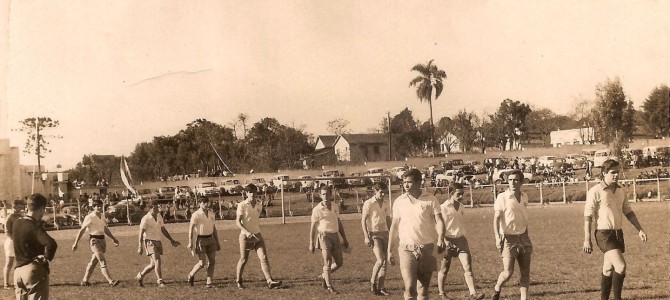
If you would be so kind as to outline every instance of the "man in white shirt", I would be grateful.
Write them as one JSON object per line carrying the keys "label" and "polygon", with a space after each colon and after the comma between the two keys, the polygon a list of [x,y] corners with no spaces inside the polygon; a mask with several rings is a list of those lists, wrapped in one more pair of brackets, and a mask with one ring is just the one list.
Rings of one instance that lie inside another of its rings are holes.
{"label": "man in white shirt", "polygon": [[527,231],[528,221],[528,215],[527,211],[528,199],[527,195],[521,191],[521,188],[524,177],[523,173],[519,170],[513,170],[507,173],[507,178],[509,186],[508,190],[499,194],[494,203],[494,233],[496,241],[496,246],[501,254],[503,265],[503,269],[498,278],[494,290],[493,300],[498,300],[500,296],[500,292],[503,284],[511,278],[514,270],[514,264],[518,261],[520,272],[519,284],[520,288],[521,299],[526,300],[530,281],[530,274],[531,256],[533,247]]}
{"label": "man in white shirt", "polygon": [[[310,233],[310,242],[309,249],[313,254],[315,249],[321,249],[322,255],[324,261],[323,268],[323,273],[319,277],[322,281],[322,286],[332,294],[340,294],[331,286],[331,274],[338,270],[343,265],[342,246],[346,249],[349,245],[342,224],[339,219],[339,208],[337,204],[333,204],[333,199],[331,187],[324,185],[320,190],[321,202],[312,209]],[[342,236],[342,243],[341,245],[338,233]]]}
{"label": "man in white shirt", "polygon": [[150,257],[150,263],[143,270],[139,272],[135,278],[138,282],[139,287],[143,287],[143,277],[154,270],[157,277],[157,285],[164,288],[165,284],[162,278],[162,264],[161,257],[163,250],[161,239],[161,233],[171,242],[172,247],[176,247],[181,244],[172,238],[164,225],[163,219],[158,212],[158,205],[154,200],[148,203],[149,210],[145,216],[141,220],[139,228],[139,233],[138,254],[141,256],[146,248],[146,255]]}
{"label": "man in white shirt", "polygon": [[388,230],[391,223],[391,210],[389,202],[384,200],[385,190],[385,184],[377,183],[373,186],[374,196],[364,202],[362,210],[362,216],[361,223],[366,245],[373,248],[373,252],[376,258],[376,261],[372,271],[371,282],[371,292],[375,295],[383,295],[385,296],[389,294],[384,287],[385,275],[386,270],[389,233]]}
{"label": "man in white shirt", "polygon": [[269,288],[277,288],[281,286],[281,281],[276,281],[272,279],[271,271],[265,245],[265,241],[261,234],[259,217],[262,210],[262,202],[257,201],[258,187],[253,184],[249,184],[244,189],[246,199],[238,205],[236,215],[236,224],[241,231],[239,236],[240,252],[240,258],[237,265],[236,280],[239,289],[244,289],[245,287],[242,282],[242,274],[251,250],[256,251],[261,264],[261,268],[264,274]]}
{"label": "man in white shirt", "polygon": [[445,223],[445,238],[446,250],[445,255],[442,259],[438,273],[438,287],[440,296],[444,299],[451,299],[446,296],[446,292],[444,287],[451,263],[452,258],[458,257],[464,270],[464,276],[470,295],[470,299],[482,299],[486,296],[482,293],[476,293],[474,278],[472,271],[472,258],[468,242],[465,236],[466,231],[463,220],[464,211],[463,206],[460,201],[462,200],[464,192],[464,186],[460,183],[452,182],[449,189],[452,196],[441,205],[441,210]]}
{"label": "man in white shirt", "polygon": [[597,245],[604,254],[601,278],[601,299],[608,299],[613,288],[615,300],[621,299],[621,295],[626,269],[626,263],[624,258],[625,246],[622,227],[624,215],[638,231],[638,236],[643,242],[647,242],[647,236],[630,206],[625,194],[625,190],[617,184],[620,170],[620,163],[614,160],[607,160],[601,166],[601,182],[590,188],[587,195],[584,211],[585,222],[584,231],[585,238],[583,247],[583,251],[588,254],[592,253],[591,226],[595,220],[595,230],[594,234]]}
{"label": "man in white shirt", "polygon": [[437,268],[437,262],[433,252],[437,243],[439,254],[444,250],[444,224],[438,200],[430,193],[422,192],[421,187],[422,174],[418,169],[411,169],[403,174],[403,185],[406,193],[398,197],[393,204],[389,244],[387,256],[390,263],[395,266],[395,260],[392,250],[398,244],[398,259],[405,287],[404,294],[404,299],[427,299],[429,294],[429,287],[432,274]]}
{"label": "man in white shirt", "polygon": [[[188,247],[192,252],[193,255],[198,255],[199,261],[193,268],[188,275],[188,282],[192,287],[194,284],[194,276],[201,268],[205,267],[205,262],[207,262],[207,271],[206,288],[215,288],[212,282],[216,260],[216,252],[220,250],[220,245],[217,232],[215,225],[215,213],[208,208],[208,204],[209,200],[205,197],[198,198],[199,209],[192,214],[189,227],[189,242]],[[197,237],[194,243],[194,233],[197,233]]]}
{"label": "man in white shirt", "polygon": [[103,275],[112,287],[118,285],[119,281],[112,279],[107,268],[107,264],[104,253],[106,252],[106,248],[105,235],[109,236],[113,241],[115,246],[119,246],[119,242],[114,236],[108,228],[102,212],[102,201],[98,200],[92,201],[92,212],[85,216],[71,250],[76,251],[78,242],[86,229],[89,233],[89,242],[92,253],[91,260],[87,266],[81,285],[84,286],[90,286],[89,279],[94,269],[99,261],[101,271]]}

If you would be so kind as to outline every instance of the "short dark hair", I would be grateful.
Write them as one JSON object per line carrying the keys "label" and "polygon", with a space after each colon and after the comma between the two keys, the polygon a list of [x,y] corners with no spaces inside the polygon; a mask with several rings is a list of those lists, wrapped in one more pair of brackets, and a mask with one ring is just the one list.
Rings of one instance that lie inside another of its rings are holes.
{"label": "short dark hair", "polygon": [[198,203],[204,202],[207,203],[209,202],[209,199],[208,198],[204,196],[200,196],[198,199]]}
{"label": "short dark hair", "polygon": [[251,192],[256,193],[258,191],[258,187],[254,184],[253,183],[249,183],[244,187],[244,191],[247,192]]}
{"label": "short dark hair", "polygon": [[[18,205],[26,205],[26,204],[23,200],[16,198],[18,199],[13,200],[13,207],[17,206]],[[2,201],[6,203],[6,199],[5,201]]]}
{"label": "short dark hair", "polygon": [[147,206],[147,207],[152,208],[156,206],[158,206],[158,202],[157,201],[152,199],[153,200],[148,201]]}
{"label": "short dark hair", "polygon": [[98,200],[95,200],[92,202],[92,206],[98,206],[102,207],[103,205],[102,201]]}
{"label": "short dark hair", "polygon": [[324,190],[329,192],[333,189],[329,186],[324,184],[325,185],[321,185],[320,190],[320,191],[324,191]]}
{"label": "short dark hair", "polygon": [[512,170],[507,172],[506,175],[506,177],[509,181],[509,177],[512,175],[517,175],[518,179],[521,181],[523,181],[524,177],[524,175],[522,171],[518,169],[514,169]]}
{"label": "short dark hair", "polygon": [[403,178],[408,178],[412,179],[413,182],[418,182],[420,183],[422,179],[422,172],[417,169],[410,169],[403,173]]}
{"label": "short dark hair", "polygon": [[381,182],[378,182],[373,185],[373,189],[376,191],[382,190],[387,188],[387,185],[385,183]]}
{"label": "short dark hair", "polygon": [[620,166],[620,163],[617,161],[613,159],[609,159],[604,162],[603,163],[601,167],[601,173],[604,174],[613,169],[616,167]]}
{"label": "short dark hair", "polygon": [[457,190],[461,190],[464,189],[464,185],[458,182],[451,182],[449,186],[450,192],[453,193]]}
{"label": "short dark hair", "polygon": [[39,209],[44,208],[47,206],[47,201],[46,197],[39,193],[35,193],[31,195],[30,195],[27,200],[27,206],[30,211],[35,211]]}

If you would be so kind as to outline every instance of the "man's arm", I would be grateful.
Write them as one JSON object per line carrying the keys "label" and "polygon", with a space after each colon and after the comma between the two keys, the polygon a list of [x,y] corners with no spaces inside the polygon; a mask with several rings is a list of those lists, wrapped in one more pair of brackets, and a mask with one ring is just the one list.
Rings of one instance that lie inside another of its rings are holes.
{"label": "man's arm", "polygon": [[368,214],[366,209],[364,207],[362,214],[361,223],[362,229],[364,236],[365,244],[371,247],[372,245],[368,230],[367,225]]}
{"label": "man's arm", "polygon": [[644,232],[634,212],[629,212],[625,214],[627,218],[631,223],[639,232],[639,236],[641,240],[646,242],[647,240],[647,236]]}
{"label": "man's arm", "polygon": [[437,245],[438,249],[438,253],[441,253],[445,248],[444,239],[445,241],[445,225],[444,220],[441,213],[434,215],[435,219],[437,228],[438,238]]}
{"label": "man's arm", "polygon": [[138,241],[138,254],[142,254],[143,250],[143,237],[146,230],[147,229],[142,228],[142,226],[140,226],[139,236]]}
{"label": "man's arm", "polygon": [[393,265],[395,264],[395,260],[393,256],[393,252],[391,251],[397,247],[396,242],[398,239],[398,228],[400,220],[399,218],[393,217],[390,228],[389,237],[389,239],[387,251],[387,257],[389,262]]}
{"label": "man's arm", "polygon": [[246,237],[248,237],[252,235],[246,228],[242,222],[243,217],[244,217],[238,208],[238,210],[236,216],[235,223],[237,226],[245,236]]}
{"label": "man's arm", "polygon": [[180,245],[180,242],[177,241],[173,239],[167,230],[164,226],[161,226],[161,231],[164,236],[170,241],[173,247],[176,247]]}
{"label": "man's arm", "polygon": [[213,235],[216,241],[217,245],[217,251],[220,250],[220,244],[218,236],[218,233],[215,225],[213,225]]}
{"label": "man's arm", "polygon": [[192,222],[189,224],[188,241],[189,241],[187,247],[188,248],[191,250],[193,249],[193,243],[192,245],[193,238],[193,234],[195,226],[194,222]]}
{"label": "man's arm", "polygon": [[588,254],[592,254],[592,246],[591,233],[592,217],[590,216],[585,216],[584,229],[584,238],[583,251]]}
{"label": "man's arm", "polygon": [[54,258],[57,248],[57,244],[55,240],[46,233],[43,229],[39,228],[37,229],[36,230],[36,238],[39,243],[45,247],[45,258],[49,261],[50,261]]}
{"label": "man's arm", "polygon": [[79,230],[73,245],[72,247],[72,251],[76,251],[78,243],[80,239],[87,227],[83,227]]}
{"label": "man's arm", "polygon": [[315,249],[314,248],[314,239],[318,223],[318,222],[315,221],[313,220],[311,221],[310,232],[310,239],[309,250],[313,253]]}
{"label": "man's arm", "polygon": [[502,237],[500,233],[500,229],[499,227],[500,225],[501,213],[500,211],[496,211],[494,212],[493,225],[494,233],[496,241],[496,248],[500,250],[502,249]]}
{"label": "man's arm", "polygon": [[105,234],[110,237],[113,241],[115,246],[118,246],[119,244],[119,242],[114,236],[108,228],[109,227],[105,226],[104,229]]}
{"label": "man's arm", "polygon": [[338,230],[343,239],[343,245],[345,248],[349,248],[349,244],[345,234],[345,231],[341,221],[338,216]]}

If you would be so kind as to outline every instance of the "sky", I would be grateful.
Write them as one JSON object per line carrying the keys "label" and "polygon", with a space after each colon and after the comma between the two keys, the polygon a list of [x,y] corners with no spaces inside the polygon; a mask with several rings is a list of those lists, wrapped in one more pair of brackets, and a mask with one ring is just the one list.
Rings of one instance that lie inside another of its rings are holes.
{"label": "sky", "polygon": [[[154,136],[173,135],[199,117],[230,127],[240,113],[248,115],[250,125],[265,117],[274,117],[282,124],[303,128],[314,135],[328,134],[326,123],[339,117],[348,121],[351,132],[365,132],[377,127],[386,114],[396,115],[407,106],[421,122],[429,119],[429,105],[419,102],[409,82],[419,74],[411,71],[412,66],[431,60],[447,74],[442,95],[433,102],[434,118],[453,115],[464,109],[480,115],[493,113],[505,98],[530,104],[533,108],[548,108],[559,114],[569,114],[579,99],[593,100],[596,85],[618,76],[628,96],[638,108],[655,87],[670,83],[670,1],[290,1],[165,1],[161,0],[41,1],[12,1],[5,16],[7,25],[6,94],[6,128],[17,128],[19,119],[44,115],[60,121],[60,126],[44,133],[63,136],[50,142],[51,151],[43,161],[48,169],[60,164],[65,168],[74,167],[85,154],[129,155],[137,143],[151,141]],[[25,136],[9,130],[11,145],[23,147]],[[34,155],[22,155],[21,164],[36,164]]]}

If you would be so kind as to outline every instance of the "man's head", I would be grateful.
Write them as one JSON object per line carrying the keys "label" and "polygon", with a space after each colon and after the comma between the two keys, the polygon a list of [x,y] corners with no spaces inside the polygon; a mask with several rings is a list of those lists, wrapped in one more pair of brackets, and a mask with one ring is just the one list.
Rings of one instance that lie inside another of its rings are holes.
{"label": "man's head", "polygon": [[159,206],[156,200],[150,200],[147,204],[147,206],[154,215],[158,214],[159,210]]}
{"label": "man's head", "polygon": [[24,211],[25,209],[26,203],[22,200],[18,198],[17,197],[14,201],[13,199],[13,204],[12,206],[14,210],[14,214],[18,214]]}
{"label": "man's head", "polygon": [[245,198],[248,199],[253,199],[256,194],[258,193],[258,188],[255,184],[251,183],[244,187]]}
{"label": "man's head", "polygon": [[405,191],[410,192],[415,192],[419,190],[420,190],[421,186],[422,176],[421,172],[417,169],[410,169],[403,174],[403,185],[405,189]]}
{"label": "man's head", "polygon": [[464,193],[464,188],[463,184],[457,182],[454,182],[450,183],[449,188],[452,199],[460,201],[463,197]]}
{"label": "man's head", "polygon": [[618,182],[618,177],[620,170],[620,164],[617,160],[609,159],[602,163],[601,170],[601,177],[604,182],[609,185]]}
{"label": "man's head", "polygon": [[102,201],[98,200],[94,200],[92,203],[92,208],[97,212],[99,212],[102,208],[103,204]]}
{"label": "man's head", "polygon": [[209,203],[209,199],[206,197],[202,196],[198,198],[198,203],[200,208],[202,209],[206,209]]}
{"label": "man's head", "polygon": [[46,209],[47,204],[47,200],[42,194],[36,193],[29,196],[26,202],[26,205],[28,209],[28,213],[32,215],[35,219],[40,220],[44,214]]}
{"label": "man's head", "polygon": [[385,184],[381,182],[378,182],[373,185],[373,189],[375,192],[375,198],[378,199],[383,199],[384,195],[385,195],[385,191],[387,187],[386,184]]}
{"label": "man's head", "polygon": [[523,183],[524,178],[524,174],[520,171],[522,170],[515,169],[508,172],[507,173],[507,179],[509,186],[510,190],[515,191],[513,192],[519,191]]}
{"label": "man's head", "polygon": [[320,187],[320,196],[322,200],[327,201],[331,201],[333,200],[332,193],[332,189],[331,187],[327,185],[324,185]]}

